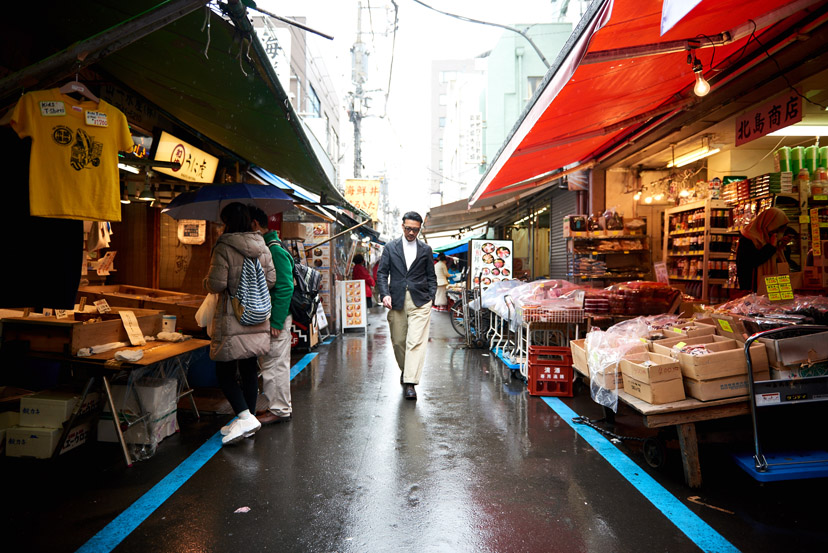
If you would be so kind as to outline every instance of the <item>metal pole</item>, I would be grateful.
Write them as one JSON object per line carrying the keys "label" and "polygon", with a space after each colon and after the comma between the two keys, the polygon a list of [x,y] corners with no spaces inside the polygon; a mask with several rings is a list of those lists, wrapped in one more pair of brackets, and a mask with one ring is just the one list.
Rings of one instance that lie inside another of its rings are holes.
{"label": "metal pole", "polygon": [[352,231],[357,228],[361,227],[371,222],[372,220],[368,219],[359,224],[349,228],[319,243],[306,247],[305,250],[308,251],[314,248],[324,244],[337,238],[347,233]]}

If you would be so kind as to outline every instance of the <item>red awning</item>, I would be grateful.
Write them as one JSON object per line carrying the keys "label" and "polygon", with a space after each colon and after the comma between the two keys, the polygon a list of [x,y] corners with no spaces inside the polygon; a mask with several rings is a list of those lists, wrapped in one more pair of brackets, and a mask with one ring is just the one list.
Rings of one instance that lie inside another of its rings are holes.
{"label": "red awning", "polygon": [[603,4],[594,3],[567,43],[568,53],[554,64],[544,80],[543,87],[512,132],[470,198],[470,206],[484,199],[533,187],[540,181],[553,177],[556,171],[592,161],[596,155],[610,149],[638,125],[686,108],[699,100],[693,93],[694,73],[687,61],[687,42],[701,46],[693,51],[704,67],[704,75],[714,89],[726,79],[727,69],[740,60],[742,50],[752,33],[761,38],[772,31],[776,23],[787,17],[807,20],[809,6],[826,3],[819,0],[734,0],[722,1],[704,0],[662,36],[660,32],[663,0],[606,0]]}

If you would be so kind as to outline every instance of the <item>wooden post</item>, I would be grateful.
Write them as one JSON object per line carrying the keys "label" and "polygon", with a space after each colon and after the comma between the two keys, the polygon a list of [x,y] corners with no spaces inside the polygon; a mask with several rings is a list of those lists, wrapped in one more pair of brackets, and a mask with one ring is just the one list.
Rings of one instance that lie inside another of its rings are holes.
{"label": "wooden post", "polygon": [[698,455],[698,444],[695,423],[690,422],[676,425],[680,447],[685,478],[686,484],[692,488],[700,488],[702,481],[700,463]]}

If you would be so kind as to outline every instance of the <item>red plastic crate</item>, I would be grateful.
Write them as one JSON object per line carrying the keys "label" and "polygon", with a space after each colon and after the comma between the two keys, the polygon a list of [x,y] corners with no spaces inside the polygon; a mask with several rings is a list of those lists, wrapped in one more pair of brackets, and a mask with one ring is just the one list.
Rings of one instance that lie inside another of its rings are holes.
{"label": "red plastic crate", "polygon": [[573,362],[571,347],[547,346],[529,346],[528,357],[528,361],[529,365],[542,365],[540,364],[550,365],[571,366]]}
{"label": "red plastic crate", "polygon": [[528,366],[528,386],[529,394],[535,396],[546,396],[569,397],[573,397],[573,388],[574,372],[571,362],[567,365],[559,365],[546,363],[534,364],[530,362]]}

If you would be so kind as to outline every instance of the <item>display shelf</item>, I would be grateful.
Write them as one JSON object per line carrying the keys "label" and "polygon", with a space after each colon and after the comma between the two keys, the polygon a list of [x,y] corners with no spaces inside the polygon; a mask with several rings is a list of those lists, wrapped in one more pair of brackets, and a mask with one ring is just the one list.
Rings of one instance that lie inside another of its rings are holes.
{"label": "display shelf", "polygon": [[[594,236],[570,236],[565,238],[568,240],[578,241],[601,240],[607,240],[630,239],[646,239],[647,235],[642,234],[632,235],[622,235],[608,235],[600,236],[602,235]],[[620,232],[618,231],[608,231],[611,232]]]}
{"label": "display shelf", "polygon": [[[651,259],[649,239],[645,234],[620,234],[604,236],[567,236],[567,278],[574,281],[630,280],[645,279],[650,275],[650,271],[641,271],[642,266],[648,268],[651,264]],[[625,245],[642,247],[628,249],[607,249],[598,247],[602,240],[630,240],[636,243]],[[618,275],[619,271],[628,271],[622,276]],[[632,260],[625,256],[633,256]]]}
{"label": "display shelf", "polygon": [[[678,282],[696,283],[701,282],[701,301],[708,301],[711,294],[711,286],[725,285],[728,279],[711,278],[711,274],[719,275],[726,274],[732,261],[731,244],[727,244],[739,231],[729,227],[731,205],[726,201],[709,199],[690,203],[666,210],[663,246],[663,258],[668,262],[668,272],[670,280]],[[699,237],[686,240],[679,240],[686,235]],[[691,274],[700,276],[686,277],[676,276],[680,274]],[[691,251],[682,251],[690,241]],[[712,251],[723,249],[727,247],[727,251]]]}
{"label": "display shelf", "polygon": [[574,251],[573,253],[576,255],[589,255],[596,256],[600,255],[623,254],[629,254],[634,253],[649,252],[649,249],[632,249],[630,250],[598,250]]}
{"label": "display shelf", "polygon": [[595,275],[573,274],[569,273],[568,276],[572,278],[578,278],[582,280],[590,280],[588,279],[596,280],[619,279],[633,279],[637,278],[640,279],[645,277],[649,275],[649,273],[641,273],[629,275],[615,275],[610,273],[606,273],[602,275]]}

